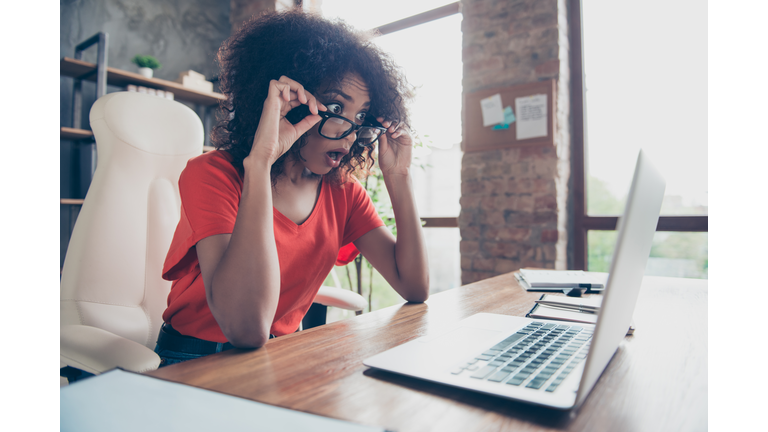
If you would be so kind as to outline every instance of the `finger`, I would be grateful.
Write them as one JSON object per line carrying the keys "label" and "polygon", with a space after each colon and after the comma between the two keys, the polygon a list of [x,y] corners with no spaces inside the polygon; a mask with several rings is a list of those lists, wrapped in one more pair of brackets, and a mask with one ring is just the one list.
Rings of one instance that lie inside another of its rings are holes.
{"label": "finger", "polygon": [[310,114],[298,123],[294,125],[295,130],[299,136],[303,135],[322,119],[319,115]]}
{"label": "finger", "polygon": [[285,76],[281,76],[279,80],[281,82],[288,85],[291,91],[296,93],[298,100],[302,103],[307,104],[307,97],[306,92],[304,88],[301,84],[296,81]]}
{"label": "finger", "polygon": [[327,107],[326,107],[321,103],[319,101],[316,97],[309,92],[306,93],[308,99],[306,103],[308,106],[312,114],[318,114],[319,111],[327,111]]}

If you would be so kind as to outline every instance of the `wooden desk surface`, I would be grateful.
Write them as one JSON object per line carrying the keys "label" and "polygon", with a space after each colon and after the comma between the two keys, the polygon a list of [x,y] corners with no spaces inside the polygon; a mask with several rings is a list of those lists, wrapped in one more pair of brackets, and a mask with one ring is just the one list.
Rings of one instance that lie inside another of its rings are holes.
{"label": "wooden desk surface", "polygon": [[520,403],[367,368],[362,363],[363,359],[418,337],[434,333],[472,314],[486,312],[523,316],[541,294],[525,292],[510,273],[434,295],[424,304],[403,304],[272,340],[259,350],[234,350],[171,366],[147,374],[153,376],[283,407],[363,424],[381,426],[394,431],[504,431],[508,430],[629,431],[698,431],[707,429],[707,280],[645,277],[634,318],[636,332],[624,340],[583,406],[578,411],[564,412]]}

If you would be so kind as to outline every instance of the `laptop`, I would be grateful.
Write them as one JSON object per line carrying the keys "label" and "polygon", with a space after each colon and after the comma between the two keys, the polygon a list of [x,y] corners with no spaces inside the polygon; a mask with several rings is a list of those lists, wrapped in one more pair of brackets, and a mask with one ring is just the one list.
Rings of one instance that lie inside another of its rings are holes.
{"label": "laptop", "polygon": [[476,314],[437,334],[421,337],[364,360],[365,366],[523,402],[565,410],[575,408],[582,404],[616,351],[630,325],[658,220],[665,189],[665,181],[641,149],[638,157],[624,212],[618,223],[618,235],[601,308],[595,325],[535,319],[487,313]]}

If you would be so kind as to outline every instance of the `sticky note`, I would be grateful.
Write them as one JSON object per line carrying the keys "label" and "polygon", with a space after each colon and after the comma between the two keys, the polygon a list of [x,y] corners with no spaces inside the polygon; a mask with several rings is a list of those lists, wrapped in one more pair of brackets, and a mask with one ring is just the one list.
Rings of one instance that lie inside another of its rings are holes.
{"label": "sticky note", "polygon": [[502,103],[500,94],[496,94],[480,101],[483,120],[483,126],[490,126],[495,124],[504,123],[504,113],[502,107]]}

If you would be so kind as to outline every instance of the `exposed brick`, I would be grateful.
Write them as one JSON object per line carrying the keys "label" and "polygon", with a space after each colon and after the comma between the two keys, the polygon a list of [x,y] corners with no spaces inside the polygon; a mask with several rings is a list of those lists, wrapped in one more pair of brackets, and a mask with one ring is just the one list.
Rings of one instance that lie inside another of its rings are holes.
{"label": "exposed brick", "polygon": [[460,251],[461,255],[472,255],[476,254],[479,250],[479,241],[460,241]]}
{"label": "exposed brick", "polygon": [[462,181],[461,186],[462,196],[473,195],[478,195],[482,194],[485,189],[484,183],[479,181]]}
{"label": "exposed brick", "polygon": [[494,270],[495,274],[502,274],[511,272],[517,270],[521,268],[520,262],[519,260],[501,259],[496,259],[496,264]]}
{"label": "exposed brick", "polygon": [[540,196],[534,199],[534,210],[537,212],[555,211],[557,208],[557,204],[556,197],[551,195]]}
{"label": "exposed brick", "polygon": [[471,225],[475,222],[475,212],[467,210],[466,208],[462,208],[462,211],[460,212],[458,220],[459,228],[463,228],[467,227]]}
{"label": "exposed brick", "polygon": [[482,197],[480,196],[461,196],[460,199],[460,204],[463,209],[472,209],[479,208]]}
{"label": "exposed brick", "polygon": [[520,149],[520,158],[525,160],[532,159],[536,159],[543,158],[547,157],[547,153],[544,152],[545,147],[539,146],[527,146]]}
{"label": "exposed brick", "polygon": [[474,73],[487,73],[502,70],[504,66],[503,58],[499,56],[491,56],[491,57],[484,59],[468,63],[466,66],[467,71]]}
{"label": "exposed brick", "polygon": [[540,247],[543,253],[543,257],[545,261],[550,262],[554,262],[557,256],[557,253],[555,245],[550,243],[551,244],[546,244]]}
{"label": "exposed brick", "polygon": [[466,256],[462,256],[460,260],[461,269],[464,270],[471,270],[472,268],[472,257]]}
{"label": "exposed brick", "polygon": [[[566,206],[570,168],[569,152],[570,136],[568,65],[567,22],[560,18],[567,13],[567,2],[560,0],[462,0],[463,25],[464,93],[499,87],[504,88],[549,79],[558,80],[556,87],[555,133],[553,145],[513,146],[503,149],[465,153],[462,159],[462,195],[459,225],[470,244],[462,246],[462,281],[469,283],[526,266],[549,268],[566,263],[566,257],[561,256],[566,249],[568,216]],[[480,138],[467,135],[465,145]],[[473,265],[467,268],[470,257]]]}
{"label": "exposed brick", "polygon": [[558,239],[558,231],[556,230],[543,230],[541,234],[541,242],[546,243],[556,243]]}
{"label": "exposed brick", "polygon": [[467,226],[469,227],[460,228],[460,234],[462,240],[480,240],[480,227],[476,226]]}
{"label": "exposed brick", "polygon": [[472,264],[472,270],[490,271],[494,270],[495,266],[496,259],[490,258],[474,257]]}
{"label": "exposed brick", "polygon": [[531,229],[525,228],[513,228],[507,227],[501,230],[500,237],[502,240],[520,242],[524,242],[529,240],[531,233]]}
{"label": "exposed brick", "polygon": [[491,226],[502,226],[506,223],[503,211],[486,211],[481,218],[481,223]]}

